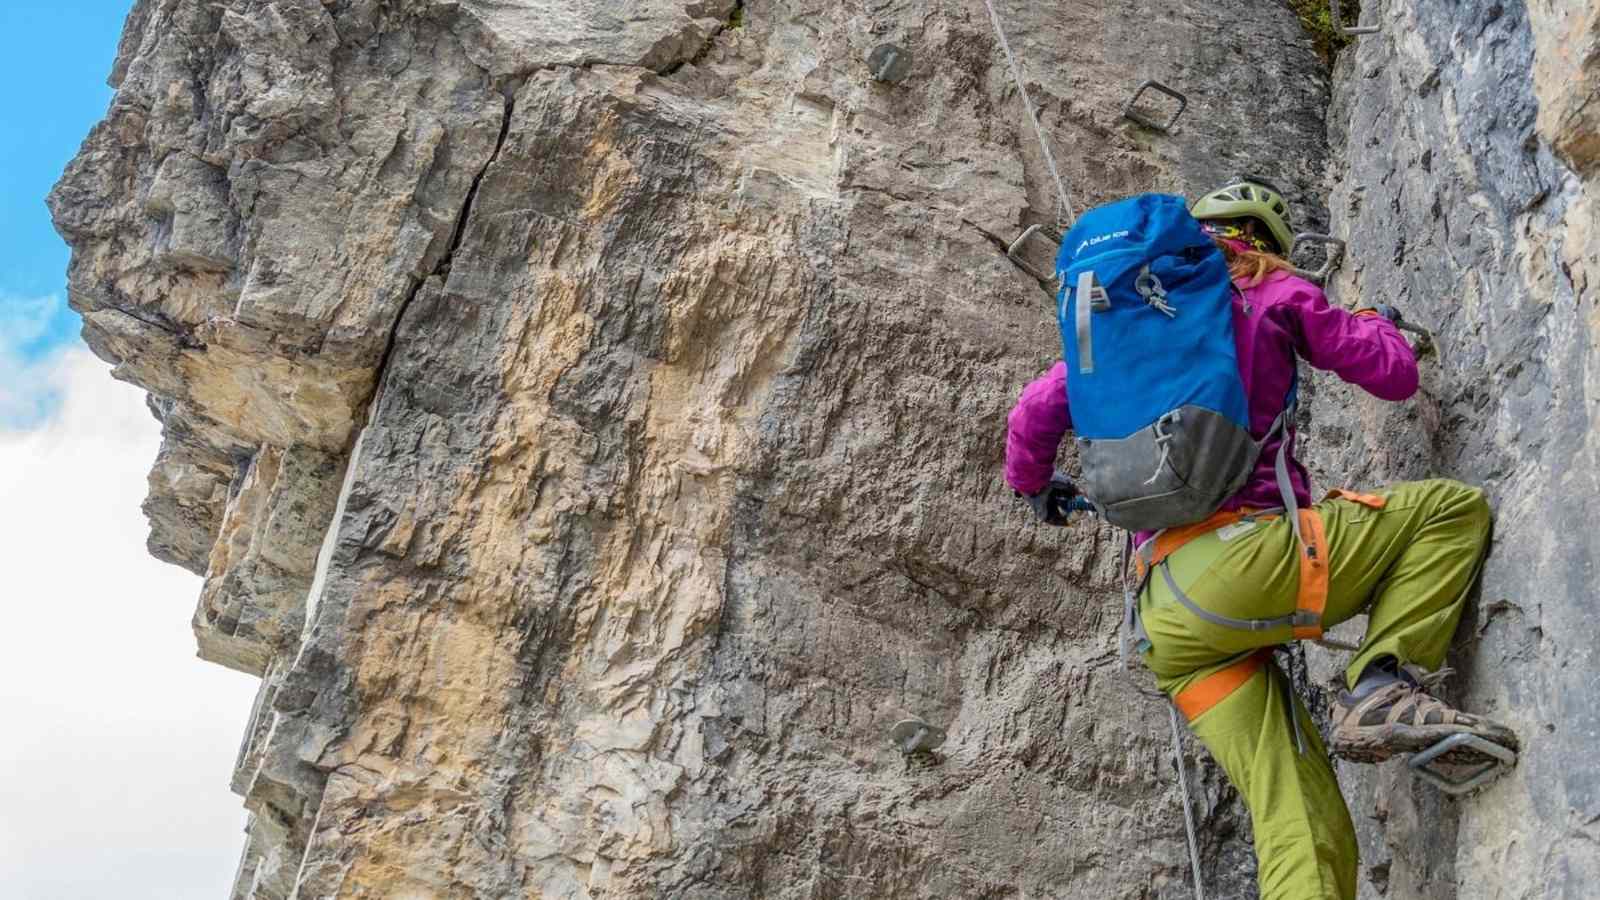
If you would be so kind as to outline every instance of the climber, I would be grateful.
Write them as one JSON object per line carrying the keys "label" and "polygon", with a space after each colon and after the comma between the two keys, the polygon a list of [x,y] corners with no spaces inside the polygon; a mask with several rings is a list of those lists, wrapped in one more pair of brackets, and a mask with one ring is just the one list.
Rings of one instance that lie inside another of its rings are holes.
{"label": "climber", "polygon": [[[1415,356],[1394,324],[1399,314],[1385,305],[1350,313],[1330,306],[1319,288],[1293,275],[1287,259],[1294,240],[1282,192],[1259,178],[1240,178],[1196,201],[1189,212],[1220,251],[1233,280],[1232,327],[1252,438],[1261,444],[1252,472],[1215,514],[1195,524],[1135,536],[1145,580],[1137,596],[1137,636],[1144,663],[1236,786],[1252,815],[1263,900],[1354,900],[1358,843],[1318,729],[1267,648],[1311,637],[1362,612],[1370,616],[1366,636],[1346,669],[1334,706],[1333,753],[1367,763],[1426,749],[1447,735],[1466,732],[1515,750],[1516,735],[1491,721],[1457,711],[1429,691],[1434,679],[1418,672],[1439,670],[1485,551],[1490,515],[1482,490],[1442,479],[1398,484],[1374,495],[1337,491],[1312,506],[1308,473],[1293,457],[1292,405],[1298,357],[1386,401],[1404,401],[1419,385]],[[1046,522],[1060,525],[1078,490],[1053,470],[1059,443],[1073,426],[1064,361],[1026,387],[1008,418],[1005,479]],[[1274,465],[1281,444],[1287,477],[1281,486]],[[1477,758],[1463,749],[1451,761]]]}

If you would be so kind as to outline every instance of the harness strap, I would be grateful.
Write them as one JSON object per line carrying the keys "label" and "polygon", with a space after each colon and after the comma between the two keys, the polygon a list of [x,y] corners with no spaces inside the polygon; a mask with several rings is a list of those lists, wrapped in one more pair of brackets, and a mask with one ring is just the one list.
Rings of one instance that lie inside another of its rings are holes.
{"label": "harness strap", "polygon": [[1197,680],[1177,693],[1172,700],[1190,723],[1235,692],[1259,672],[1270,658],[1270,650],[1260,650],[1235,663]]}
{"label": "harness strap", "polygon": [[1136,564],[1138,573],[1143,576],[1150,567],[1160,563],[1190,541],[1212,531],[1249,519],[1269,520],[1276,517],[1284,511],[1280,508],[1261,510],[1246,508],[1240,510],[1220,511],[1200,522],[1189,525],[1158,531],[1137,548]]}
{"label": "harness strap", "polygon": [[1299,510],[1300,532],[1308,537],[1302,541],[1302,553],[1300,562],[1296,620],[1293,635],[1296,640],[1318,640],[1323,635],[1322,620],[1328,597],[1330,572],[1323,519],[1318,511],[1314,508]]}
{"label": "harness strap", "polygon": [[1200,606],[1179,588],[1171,574],[1169,564],[1163,563],[1159,567],[1168,588],[1179,602],[1192,613],[1208,623],[1231,629],[1255,632],[1268,631],[1287,626],[1293,627],[1297,635],[1301,629],[1316,627],[1320,633],[1320,611],[1312,613],[1302,609],[1285,616],[1262,619],[1246,619],[1230,617],[1209,611]]}
{"label": "harness strap", "polygon": [[1360,493],[1344,489],[1334,489],[1328,493],[1325,499],[1344,499],[1374,509],[1383,509],[1386,505],[1386,498],[1380,495],[1374,494]]}
{"label": "harness strap", "polygon": [[1293,528],[1296,539],[1305,546],[1297,498],[1290,476],[1287,463],[1290,439],[1288,424],[1295,412],[1295,403],[1290,403],[1274,421],[1267,434],[1263,439],[1263,443],[1270,439],[1275,432],[1280,432],[1280,443],[1275,457],[1274,466],[1275,479]]}
{"label": "harness strap", "polygon": [[1322,621],[1326,606],[1329,587],[1329,570],[1323,519],[1316,509],[1302,509],[1298,515],[1309,540],[1302,548],[1295,613],[1273,618],[1249,619],[1230,617],[1203,608],[1182,590],[1171,573],[1169,561],[1164,558],[1157,565],[1168,589],[1177,601],[1197,617],[1211,624],[1236,630],[1262,632],[1291,626],[1294,639],[1319,640],[1323,634]]}

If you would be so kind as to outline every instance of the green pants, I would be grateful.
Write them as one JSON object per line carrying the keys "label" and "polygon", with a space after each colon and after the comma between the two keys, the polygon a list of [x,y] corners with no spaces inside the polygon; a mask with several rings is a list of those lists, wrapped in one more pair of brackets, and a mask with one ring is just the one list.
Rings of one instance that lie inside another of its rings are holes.
{"label": "green pants", "polygon": [[[1283,675],[1270,661],[1251,672],[1254,651],[1293,640],[1290,626],[1258,633],[1208,623],[1178,603],[1158,572],[1140,598],[1140,616],[1151,642],[1144,659],[1170,697],[1209,678],[1195,693],[1227,691],[1189,723],[1240,792],[1252,815],[1262,900],[1352,900],[1356,897],[1357,845],[1349,814],[1315,725]],[[1339,498],[1317,504],[1325,527],[1329,580],[1323,627],[1331,627],[1364,611],[1369,617],[1366,635],[1345,674],[1350,687],[1369,663],[1385,655],[1432,670],[1441,665],[1484,551],[1490,514],[1481,490],[1443,479],[1397,485],[1381,495],[1387,503],[1380,510]],[[1296,610],[1301,550],[1289,522],[1281,517],[1241,522],[1194,539],[1167,558],[1174,582],[1203,610],[1234,618],[1263,619],[1284,616]],[[1297,750],[1290,714],[1299,717],[1306,753]]]}

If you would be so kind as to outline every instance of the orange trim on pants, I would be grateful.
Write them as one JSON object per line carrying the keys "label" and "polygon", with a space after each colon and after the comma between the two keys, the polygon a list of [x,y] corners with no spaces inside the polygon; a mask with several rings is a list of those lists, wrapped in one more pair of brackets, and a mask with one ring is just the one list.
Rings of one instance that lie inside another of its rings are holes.
{"label": "orange trim on pants", "polygon": [[1261,650],[1242,660],[1197,680],[1174,695],[1173,700],[1188,721],[1192,721],[1225,699],[1261,670],[1270,656],[1270,650]]}
{"label": "orange trim on pants", "polygon": [[1314,509],[1300,509],[1299,518],[1304,543],[1301,553],[1297,607],[1298,612],[1315,614],[1316,624],[1293,627],[1294,639],[1318,639],[1323,635],[1322,620],[1328,597],[1330,568],[1327,556],[1327,545],[1323,520],[1319,512]]}

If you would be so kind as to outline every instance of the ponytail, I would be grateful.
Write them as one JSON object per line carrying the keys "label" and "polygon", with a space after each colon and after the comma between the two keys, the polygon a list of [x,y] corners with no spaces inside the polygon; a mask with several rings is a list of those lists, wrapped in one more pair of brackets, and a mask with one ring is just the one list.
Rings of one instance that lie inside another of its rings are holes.
{"label": "ponytail", "polygon": [[1237,249],[1235,245],[1240,242],[1217,238],[1212,239],[1222,252],[1227,263],[1232,278],[1244,287],[1253,287],[1259,284],[1269,275],[1277,271],[1293,272],[1294,266],[1286,259],[1278,254],[1252,249]]}

